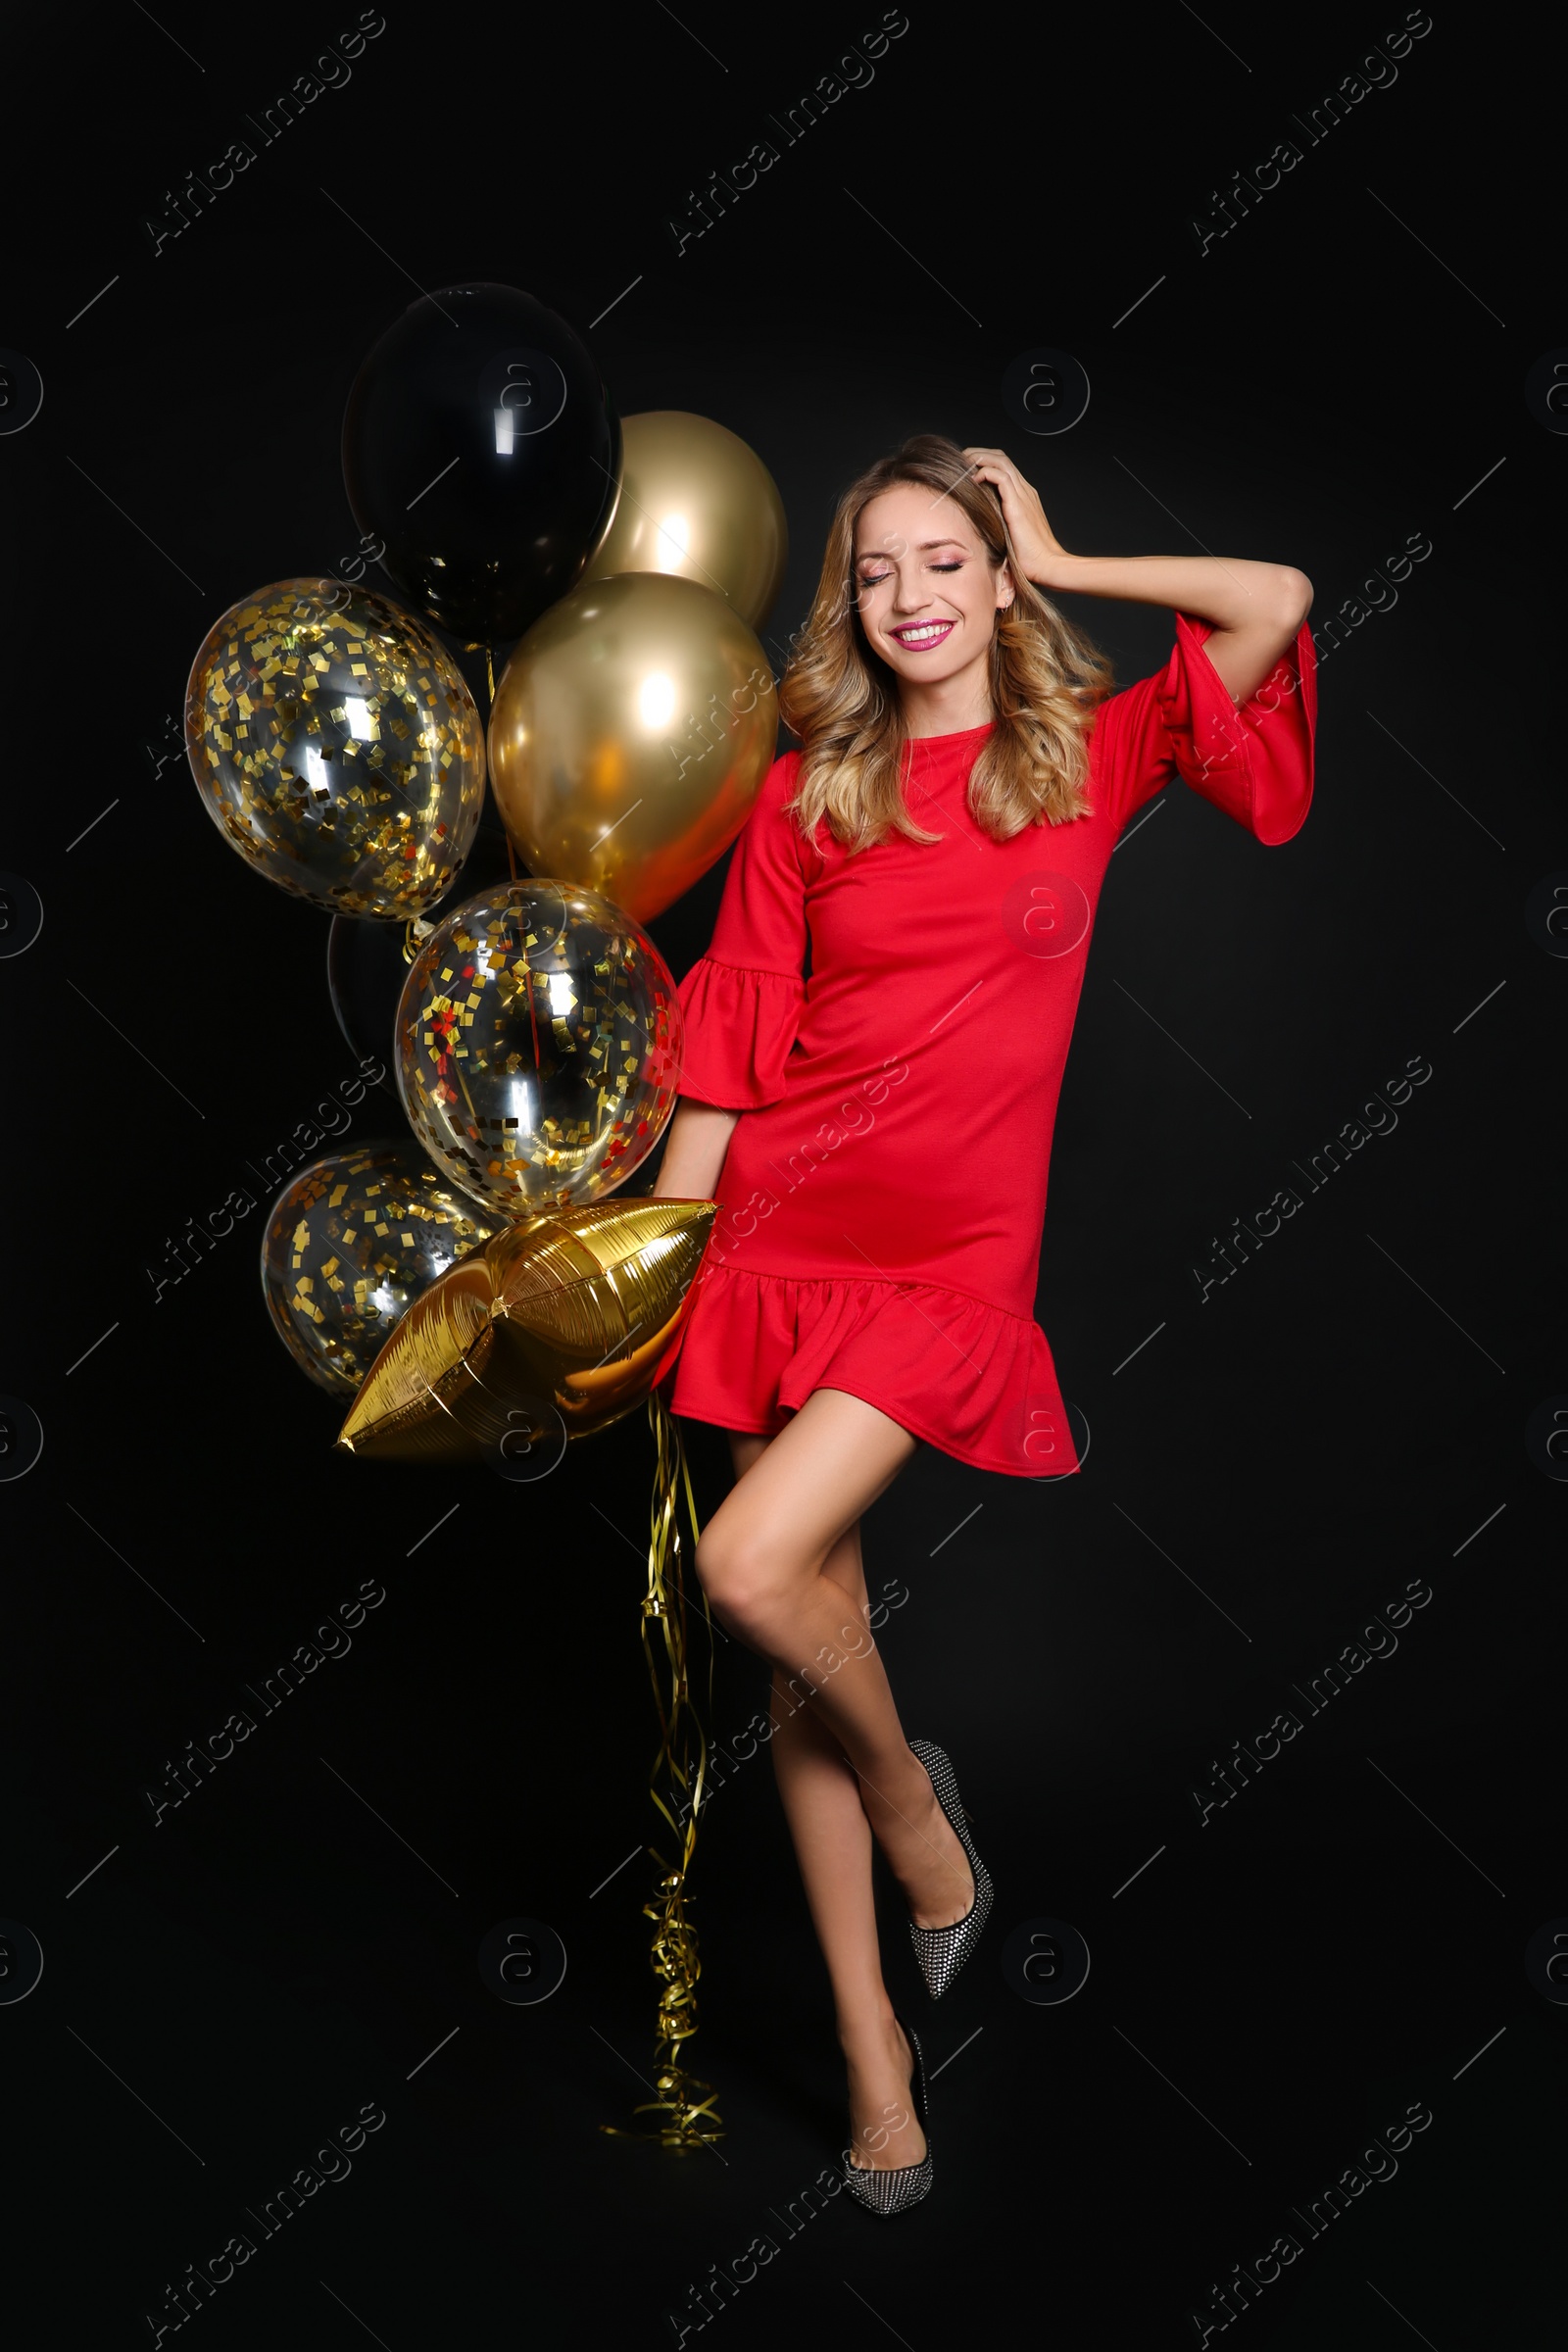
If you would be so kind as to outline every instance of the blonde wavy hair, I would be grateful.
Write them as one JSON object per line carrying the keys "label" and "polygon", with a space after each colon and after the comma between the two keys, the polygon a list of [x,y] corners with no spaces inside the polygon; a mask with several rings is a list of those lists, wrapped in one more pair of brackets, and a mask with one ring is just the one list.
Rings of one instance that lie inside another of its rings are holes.
{"label": "blonde wavy hair", "polygon": [[1015,589],[1012,605],[999,611],[989,659],[993,728],[973,764],[966,805],[977,826],[995,841],[1009,840],[1029,824],[1059,823],[1087,813],[1087,735],[1092,715],[1112,687],[1109,664],[1026,577],[1010,541],[996,489],[973,479],[958,445],[944,436],[921,433],[871,466],[843,492],[830,527],[818,588],[778,688],[780,713],[803,746],[801,763],[787,808],[808,839],[821,818],[853,855],[896,832],[924,845],[943,838],[915,824],[906,806],[902,777],[905,725],[896,675],[867,641],[858,613],[854,542],[859,514],[870,501],[893,486],[909,482],[948,496],[973,526],[993,570],[1006,563]]}

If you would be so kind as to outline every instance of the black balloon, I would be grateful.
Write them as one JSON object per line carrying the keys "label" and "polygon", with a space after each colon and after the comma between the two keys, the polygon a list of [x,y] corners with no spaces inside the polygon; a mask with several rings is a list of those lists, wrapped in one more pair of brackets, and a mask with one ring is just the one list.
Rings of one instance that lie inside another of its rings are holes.
{"label": "black balloon", "polygon": [[391,579],[438,624],[467,642],[491,644],[516,637],[576,583],[619,495],[620,427],[593,359],[573,329],[549,308],[514,287],[482,283],[453,286],[419,298],[382,336],[362,366],[345,410],[342,451],[348,500],[361,530],[382,541],[381,563]]}
{"label": "black balloon", "polygon": [[[332,1005],[342,1034],[357,1056],[378,1058],[389,1075],[394,1067],[396,1011],[410,966],[404,955],[408,926],[402,923],[335,916],[330,923],[327,946],[327,977]],[[432,925],[466,899],[511,879],[512,863],[504,834],[481,827],[468,857],[447,892],[421,918],[422,926]],[[517,861],[518,875],[527,870]]]}

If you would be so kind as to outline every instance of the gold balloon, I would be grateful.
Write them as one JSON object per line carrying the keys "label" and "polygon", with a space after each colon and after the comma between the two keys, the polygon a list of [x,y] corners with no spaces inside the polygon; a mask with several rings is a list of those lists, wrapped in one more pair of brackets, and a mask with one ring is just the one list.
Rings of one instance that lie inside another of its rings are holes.
{"label": "gold balloon", "polygon": [[298,1364],[318,1385],[340,1396],[354,1392],[412,1302],[458,1261],[497,1232],[497,1224],[467,1195],[448,1183],[411,1139],[331,1154],[295,1175],[273,1203],[264,1235],[260,1264],[264,1293],[274,1327]]}
{"label": "gold balloon", "polygon": [[473,843],[484,796],[483,735],[474,702],[454,662],[426,626],[380,594],[325,577],[277,582],[231,608],[212,628],[193,664],[185,698],[187,754],[204,803],[224,837],[256,869],[287,891],[336,914],[415,918],[448,889]]}
{"label": "gold balloon", "polygon": [[490,726],[491,784],[509,835],[531,871],[590,886],[643,922],[666,908],[710,867],[739,834],[776,751],[777,710],[771,670],[755,634],[713,591],[677,576],[624,573],[579,585],[548,611],[516,645],[498,687]]}
{"label": "gold balloon", "polygon": [[642,1403],[669,1364],[695,1300],[694,1283],[717,1205],[709,1200],[653,1199],[629,1202],[602,1201],[525,1220],[503,1232],[447,1273],[410,1306],[370,1367],[339,1434],[337,1448],[365,1458],[402,1460],[486,1460],[503,1471],[551,1427],[573,1439],[602,1429]]}
{"label": "gold balloon", "polygon": [[686,412],[657,411],[622,418],[623,451],[617,502],[584,575],[586,581],[627,571],[682,576],[716,590],[753,628],[764,622],[781,586],[788,559],[788,530],[782,499],[768,470],[744,440],[711,419]]}

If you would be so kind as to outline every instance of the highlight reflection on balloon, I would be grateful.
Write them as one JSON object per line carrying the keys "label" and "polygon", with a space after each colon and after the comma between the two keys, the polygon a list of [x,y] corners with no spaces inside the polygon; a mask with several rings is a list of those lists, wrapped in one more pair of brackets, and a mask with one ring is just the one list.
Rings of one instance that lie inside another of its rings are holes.
{"label": "highlight reflection on balloon", "polygon": [[277,1197],[269,1215],[260,1256],[263,1291],[274,1327],[294,1359],[317,1385],[340,1396],[354,1392],[407,1308],[440,1276],[496,1233],[496,1223],[466,1194],[449,1184],[414,1143],[372,1144],[325,1157],[297,1174]]}
{"label": "highlight reflection on balloon", "polygon": [[336,1442],[341,1450],[371,1459],[505,1461],[514,1448],[547,1437],[559,1424],[574,1439],[610,1425],[643,1401],[670,1364],[695,1300],[694,1282],[716,1209],[712,1201],[665,1198],[622,1203],[605,1200],[512,1225],[431,1287],[408,1311],[369,1369]]}
{"label": "highlight reflection on balloon", "polygon": [[623,909],[590,890],[549,880],[519,879],[466,901],[435,930],[412,964],[398,1009],[396,1079],[413,1131],[439,1167],[497,1215],[511,1217],[594,1200],[622,1183],[655,1147],[674,1108],[685,1033],[679,995],[660,951]]}
{"label": "highlight reflection on balloon", "polygon": [[771,669],[752,629],[713,592],[680,576],[624,573],[579,586],[547,612],[515,647],[498,687],[489,730],[492,784],[502,820],[530,870],[587,884],[643,921],[663,910],[710,868],[737,837],[775,754],[777,710]]}
{"label": "highlight reflection on balloon", "polygon": [[748,444],[715,420],[682,411],[655,411],[623,418],[619,500],[583,576],[586,581],[623,572],[649,572],[684,576],[722,595],[742,619],[760,627],[779,593],[788,560],[788,531],[783,503],[770,473]]}
{"label": "highlight reflection on balloon", "polygon": [[322,577],[279,581],[235,605],[212,628],[197,655],[186,690],[185,724],[188,757],[204,804],[229,844],[269,880],[329,911],[357,916],[415,917],[447,890],[474,842],[484,790],[483,736],[473,698],[452,660],[421,621],[370,589]]}
{"label": "highlight reflection on balloon", "polygon": [[548,307],[516,287],[471,280],[423,295],[388,326],[360,368],[345,411],[342,447],[345,487],[359,527],[379,537],[386,573],[440,625],[466,640],[491,644],[519,635],[549,605],[575,584],[614,504],[620,456],[619,426],[595,362],[574,328]]}

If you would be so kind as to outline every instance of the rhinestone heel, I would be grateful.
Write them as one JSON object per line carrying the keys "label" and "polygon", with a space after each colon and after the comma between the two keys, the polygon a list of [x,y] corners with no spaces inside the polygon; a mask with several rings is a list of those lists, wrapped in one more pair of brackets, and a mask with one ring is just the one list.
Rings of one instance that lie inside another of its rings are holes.
{"label": "rhinestone heel", "polygon": [[989,1917],[994,1893],[992,1881],[970,1838],[950,1759],[940,1746],[925,1740],[910,1740],[910,1749],[928,1773],[937,1799],[965,1851],[974,1881],[974,1899],[969,1912],[957,1921],[941,1928],[922,1928],[910,1920],[909,1927],[914,1953],[932,1999],[940,1998],[970,1954]]}
{"label": "rhinestone heel", "polygon": [[933,2171],[926,2079],[919,2039],[902,2015],[897,2020],[906,2037],[914,2062],[910,2087],[912,2108],[926,2138],[926,2151],[917,2163],[901,2168],[877,2169],[853,2165],[847,2148],[841,2164],[842,2182],[858,2203],[868,2211],[885,2216],[895,2215],[921,2201],[932,2189]]}

